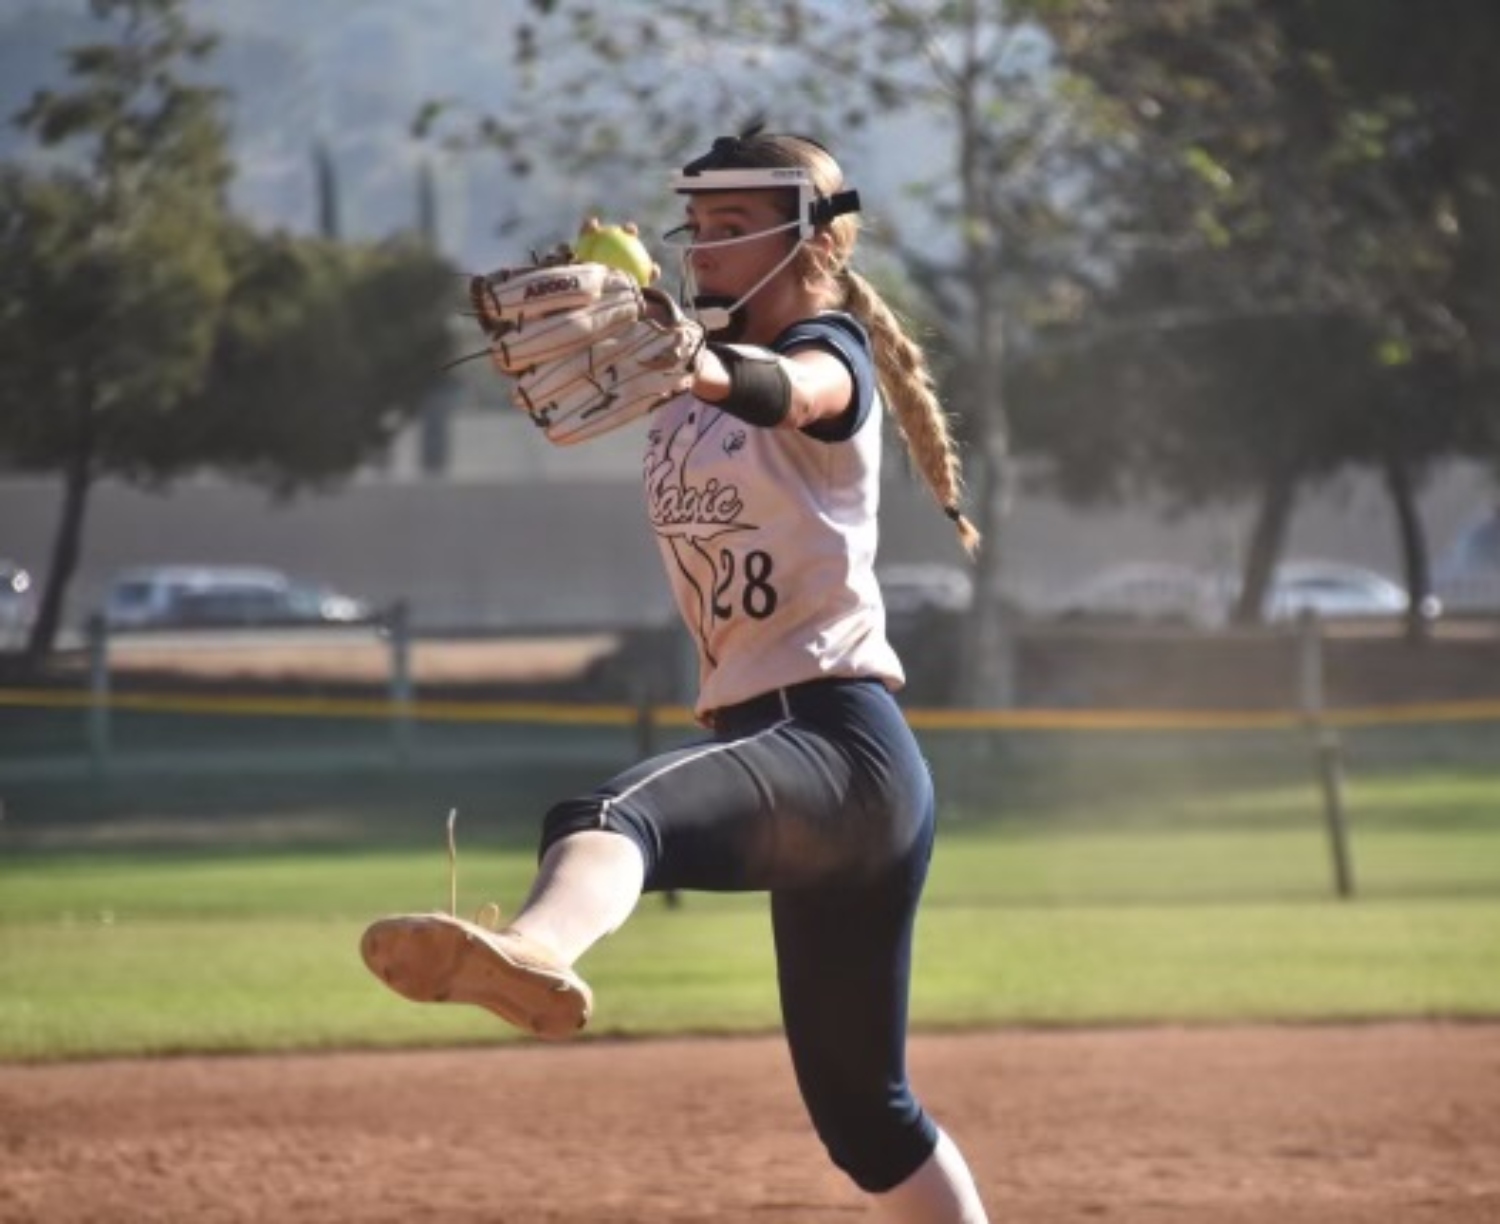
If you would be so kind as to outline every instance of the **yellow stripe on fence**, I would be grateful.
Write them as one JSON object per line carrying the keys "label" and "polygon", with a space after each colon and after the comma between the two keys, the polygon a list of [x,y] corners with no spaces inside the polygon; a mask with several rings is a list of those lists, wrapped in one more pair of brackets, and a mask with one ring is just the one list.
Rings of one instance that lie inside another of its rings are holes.
{"label": "yellow stripe on fence", "polygon": [[[498,721],[560,724],[627,725],[639,719],[636,709],[623,705],[509,702],[501,703],[414,701],[402,708],[386,698],[267,697],[246,696],[227,697],[184,694],[149,694],[111,693],[101,703],[113,710],[171,714],[203,714],[233,716],[321,717],[388,719],[400,711],[414,718],[438,721]],[[91,708],[96,700],[88,692],[0,689],[0,706],[47,708]]]}
{"label": "yellow stripe on fence", "polygon": [[[402,707],[385,698],[278,697],[111,693],[101,700],[108,709],[149,713],[322,718],[389,719],[398,714],[417,720],[455,722],[501,722],[563,725],[628,726],[640,722],[641,710],[628,704],[575,704],[556,702],[483,702],[415,700]],[[918,729],[940,731],[1012,730],[1134,731],[1287,730],[1307,724],[1307,718],[1298,711],[1086,710],[1057,709],[957,710],[923,708],[908,711],[911,723]],[[1321,722],[1334,727],[1361,727],[1402,724],[1500,721],[1500,700],[1401,704],[1325,711]],[[0,688],[0,707],[46,709],[91,708],[97,699],[88,692]],[[654,723],[687,727],[695,724],[690,710],[680,706],[659,706],[650,711]]]}
{"label": "yellow stripe on fence", "polygon": [[1255,730],[1292,728],[1304,721],[1300,715],[1283,711],[1261,712],[1115,710],[1018,709],[1012,710],[954,710],[922,709],[909,711],[909,719],[915,728],[930,730],[1213,730]]}

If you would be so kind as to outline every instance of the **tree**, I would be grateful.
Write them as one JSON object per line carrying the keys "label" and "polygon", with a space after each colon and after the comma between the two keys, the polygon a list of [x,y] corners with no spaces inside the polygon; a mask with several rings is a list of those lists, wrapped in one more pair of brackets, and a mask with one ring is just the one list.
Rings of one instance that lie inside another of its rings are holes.
{"label": "tree", "polygon": [[11,375],[1,393],[4,446],[17,466],[62,471],[63,509],[27,655],[34,662],[49,650],[60,620],[64,592],[76,566],[90,486],[105,471],[148,480],[159,474],[153,453],[163,410],[196,387],[212,341],[213,322],[229,278],[217,241],[228,169],[212,91],[182,83],[175,70],[206,55],[212,42],[188,28],[174,0],[92,0],[95,17],[118,23],[118,40],[78,46],[68,58],[79,87],[69,93],[40,90],[17,119],[22,127],[67,156],[65,167],[42,179],[9,169],[3,179],[0,264],[7,289],[0,355]]}
{"label": "tree", "polygon": [[451,343],[445,306],[455,280],[454,272],[414,237],[366,247],[285,235],[262,236],[236,226],[227,245],[231,278],[201,388],[180,405],[181,429],[175,434],[177,463],[211,467],[285,497],[304,487],[325,485],[348,474],[368,456],[385,448],[440,380]]}
{"label": "tree", "polygon": [[60,473],[65,494],[37,615],[25,652],[26,665],[35,666],[51,651],[81,547],[90,489],[106,475],[156,487],[182,472],[214,464],[283,492],[345,473],[373,446],[383,442],[439,372],[449,344],[441,315],[453,281],[434,255],[404,246],[365,250],[254,235],[232,219],[224,199],[229,170],[216,92],[185,77],[212,49],[213,39],[189,27],[180,0],[91,0],[90,8],[114,39],[78,46],[69,55],[73,89],[38,92],[18,120],[51,154],[52,168],[5,167],[0,173],[0,360],[8,374],[0,386],[0,450],[15,468]]}
{"label": "tree", "polygon": [[1492,117],[1500,103],[1500,78],[1493,69],[1500,48],[1500,9],[1468,0],[1436,0],[1419,7],[1392,0],[1274,0],[1279,21],[1298,45],[1330,58],[1355,105],[1382,118],[1382,152],[1394,165],[1393,186],[1408,209],[1426,214],[1450,237],[1455,312],[1472,339],[1473,355],[1492,378],[1500,362],[1500,213],[1494,202],[1500,187],[1500,147],[1493,138]]}
{"label": "tree", "polygon": [[1492,68],[1500,47],[1500,13],[1493,6],[1442,0],[1417,10],[1392,0],[1378,0],[1355,7],[1345,0],[1276,0],[1277,18],[1293,43],[1330,60],[1366,127],[1373,128],[1382,161],[1387,167],[1385,210],[1403,222],[1387,241],[1417,250],[1416,275],[1392,285],[1390,298],[1405,304],[1404,314],[1381,340],[1381,401],[1365,439],[1365,461],[1382,473],[1398,515],[1409,588],[1416,596],[1428,590],[1427,546],[1415,505],[1415,492],[1432,462],[1455,455],[1488,459],[1500,477],[1500,207],[1500,162],[1489,119],[1500,105],[1500,80]]}
{"label": "tree", "polygon": [[[1173,0],[1149,7],[1109,6],[1094,0],[1061,0],[1041,6],[1067,65],[1115,104],[1123,134],[1117,193],[1131,202],[1129,256],[1064,343],[1092,351],[1098,362],[1074,361],[1065,376],[1136,388],[1147,408],[1134,422],[1143,435],[1199,441],[1162,452],[1139,468],[1184,505],[1253,494],[1259,497],[1238,612],[1243,619],[1256,615],[1298,487],[1347,465],[1371,465],[1383,475],[1397,510],[1411,600],[1408,624],[1418,634],[1428,584],[1425,542],[1415,517],[1414,490],[1437,458],[1473,452],[1486,435],[1473,341],[1454,321],[1463,317],[1451,212],[1421,166],[1429,144],[1412,117],[1432,110],[1432,100],[1374,85],[1352,91],[1319,35],[1327,7],[1296,0],[1265,6],[1238,0]],[[1216,411],[1160,389],[1181,384],[1183,359],[1208,361],[1193,379]],[[1127,447],[1113,456],[1119,466],[1139,461],[1142,447]],[[1131,351],[1087,337],[1134,336]],[[1262,392],[1249,406],[1240,392],[1246,378]],[[1244,360],[1258,351],[1270,357],[1258,370]],[[1084,469],[1098,476],[1099,456],[1090,456]],[[1282,336],[1268,351],[1257,337]]]}
{"label": "tree", "polygon": [[332,153],[325,141],[319,140],[314,145],[312,157],[317,209],[317,233],[325,239],[336,241],[342,237],[342,218],[337,170]]}

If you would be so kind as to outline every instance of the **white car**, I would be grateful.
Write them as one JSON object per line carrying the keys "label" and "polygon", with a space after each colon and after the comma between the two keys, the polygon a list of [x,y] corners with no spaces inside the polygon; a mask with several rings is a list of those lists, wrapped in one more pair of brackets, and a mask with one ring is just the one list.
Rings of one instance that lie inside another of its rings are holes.
{"label": "white car", "polygon": [[[1296,619],[1306,611],[1329,620],[1355,618],[1399,618],[1406,613],[1409,601],[1407,592],[1402,586],[1380,573],[1353,564],[1325,561],[1291,561],[1278,566],[1267,591],[1264,605],[1266,621],[1280,624]],[[1435,616],[1440,608],[1434,600],[1423,610],[1425,616]]]}
{"label": "white car", "polygon": [[1222,583],[1186,565],[1161,562],[1129,562],[1107,567],[1066,594],[1053,609],[1057,618],[1072,621],[1115,622],[1206,627],[1222,624],[1228,611]]}
{"label": "white car", "polygon": [[973,581],[968,572],[955,566],[937,563],[894,563],[876,568],[886,611],[894,616],[932,611],[963,612],[971,605],[973,597]]}

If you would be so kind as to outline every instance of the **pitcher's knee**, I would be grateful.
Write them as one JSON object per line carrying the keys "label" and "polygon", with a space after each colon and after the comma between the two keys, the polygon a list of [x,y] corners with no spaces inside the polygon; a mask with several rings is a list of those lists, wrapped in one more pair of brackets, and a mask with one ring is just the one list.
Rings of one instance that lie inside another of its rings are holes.
{"label": "pitcher's knee", "polygon": [[937,1143],[937,1128],[908,1093],[904,1100],[878,1099],[861,1102],[849,1099],[812,1109],[813,1123],[833,1163],[865,1193],[883,1193],[906,1181],[931,1155]]}
{"label": "pitcher's knee", "polygon": [[596,794],[562,801],[548,810],[543,819],[538,858],[542,857],[557,842],[576,833],[587,831],[604,831],[615,832],[632,840],[640,850],[648,879],[659,855],[659,844],[648,823],[633,813],[623,810],[607,796]]}

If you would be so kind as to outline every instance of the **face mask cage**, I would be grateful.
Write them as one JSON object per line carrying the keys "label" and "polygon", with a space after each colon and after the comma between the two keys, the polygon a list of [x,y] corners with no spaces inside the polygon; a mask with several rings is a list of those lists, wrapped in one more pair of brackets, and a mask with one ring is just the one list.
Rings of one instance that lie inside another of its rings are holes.
{"label": "face mask cage", "polygon": [[[663,242],[681,252],[682,298],[693,306],[700,321],[711,333],[728,327],[732,314],[793,259],[804,243],[813,236],[817,228],[844,214],[860,211],[858,191],[844,190],[827,197],[819,194],[807,169],[787,167],[783,168],[713,169],[681,172],[672,178],[673,190],[680,194],[769,190],[797,192],[796,216],[788,221],[751,234],[699,242],[686,224],[664,233]],[[782,260],[735,302],[699,302],[691,266],[691,254],[697,250],[712,250],[746,243],[791,230],[797,231],[797,241]]]}

